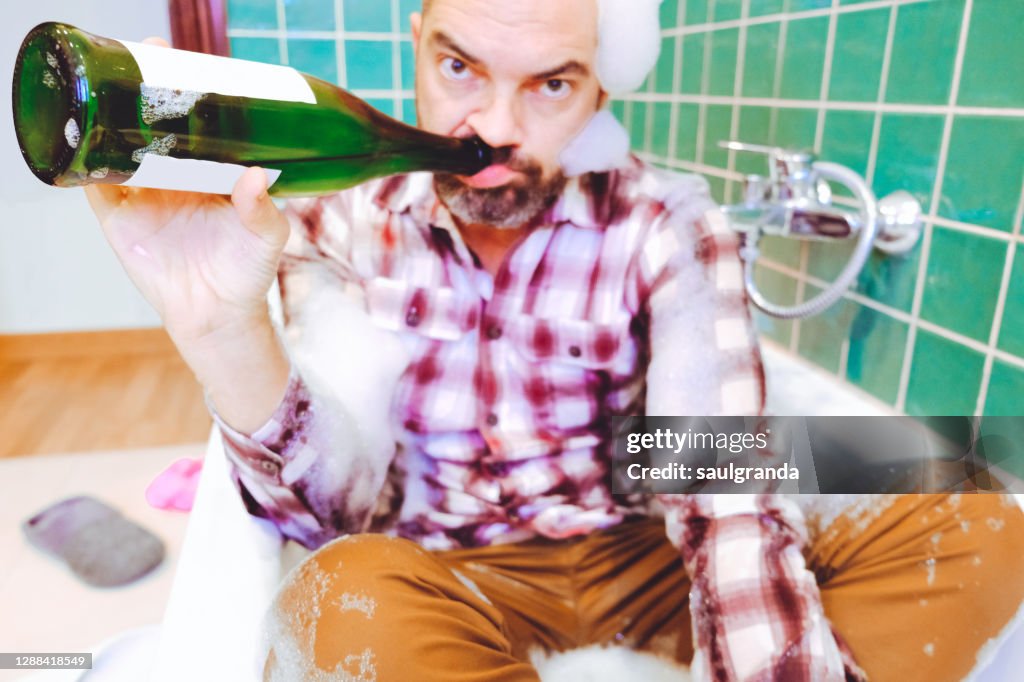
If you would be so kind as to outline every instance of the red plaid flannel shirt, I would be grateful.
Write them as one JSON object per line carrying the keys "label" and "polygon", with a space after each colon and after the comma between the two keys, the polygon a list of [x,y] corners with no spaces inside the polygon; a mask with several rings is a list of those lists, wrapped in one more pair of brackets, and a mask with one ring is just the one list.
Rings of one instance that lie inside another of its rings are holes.
{"label": "red plaid flannel shirt", "polygon": [[[660,510],[666,517],[668,538],[681,549],[691,576],[697,679],[841,680],[857,669],[847,650],[838,648],[823,612],[814,577],[803,564],[804,522],[799,507],[781,495],[661,496],[658,501],[611,495],[609,476],[610,417],[642,413],[653,399],[662,414],[761,414],[765,384],[742,281],[737,237],[728,229],[699,178],[660,171],[634,160],[622,170],[572,180],[554,206],[535,220],[494,279],[481,268],[432,190],[432,175],[418,174],[374,182],[328,197],[290,202],[288,209],[294,232],[279,272],[288,344],[299,346],[340,303],[312,303],[320,291],[333,290],[356,302],[376,327],[398,336],[409,355],[390,402],[394,439],[375,455],[337,395],[351,388],[313,380],[318,364],[359,360],[333,357],[330,345],[294,365],[287,394],[269,423],[252,435],[237,433],[219,419],[236,485],[252,513],[273,520],[283,533],[312,549],[341,534],[374,530],[407,537],[435,550],[516,541],[539,535],[561,538],[611,526],[630,516]],[[698,320],[673,316],[679,300],[704,313]],[[657,399],[646,392],[654,371],[665,374]],[[668,352],[652,340],[660,334],[676,339]]]}

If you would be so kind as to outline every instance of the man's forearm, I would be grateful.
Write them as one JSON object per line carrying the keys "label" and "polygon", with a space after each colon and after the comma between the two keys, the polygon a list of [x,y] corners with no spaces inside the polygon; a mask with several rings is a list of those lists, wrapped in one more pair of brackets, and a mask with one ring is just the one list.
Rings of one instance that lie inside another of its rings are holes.
{"label": "man's forearm", "polygon": [[223,421],[238,432],[245,434],[253,433],[268,421],[281,401],[288,386],[290,363],[268,315],[231,323],[198,337],[171,334],[182,356],[206,391],[212,406]]}

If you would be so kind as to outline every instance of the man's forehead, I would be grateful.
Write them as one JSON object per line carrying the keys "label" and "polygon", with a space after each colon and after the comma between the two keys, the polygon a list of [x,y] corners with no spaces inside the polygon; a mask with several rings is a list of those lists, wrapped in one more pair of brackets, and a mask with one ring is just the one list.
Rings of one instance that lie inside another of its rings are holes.
{"label": "man's forehead", "polygon": [[[597,48],[597,9],[596,0],[476,0],[429,0],[429,11],[424,19],[424,36],[429,40],[442,36],[465,51],[486,61],[486,53],[503,52],[506,59],[514,55],[517,63],[534,62],[544,68],[560,56],[569,56],[587,64],[592,62]],[[474,47],[479,54],[473,54]]]}

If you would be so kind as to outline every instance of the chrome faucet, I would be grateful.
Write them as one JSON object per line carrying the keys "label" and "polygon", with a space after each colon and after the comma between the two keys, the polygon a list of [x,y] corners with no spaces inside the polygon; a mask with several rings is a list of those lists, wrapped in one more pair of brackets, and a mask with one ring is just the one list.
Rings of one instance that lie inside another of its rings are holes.
{"label": "chrome faucet", "polygon": [[[769,176],[749,175],[744,179],[742,200],[738,204],[722,206],[723,212],[732,219],[734,227],[742,232],[755,227],[761,234],[812,240],[848,239],[857,235],[863,227],[863,217],[856,212],[834,207],[831,187],[815,166],[814,156],[809,152],[731,141],[718,143],[723,148],[738,151],[760,153],[768,156]],[[900,190],[880,200],[877,217],[879,230],[875,243],[876,248],[891,253],[908,250],[916,243],[921,227],[921,206],[913,196]]]}
{"label": "chrome faucet", "polygon": [[[879,201],[861,176],[845,166],[816,160],[810,152],[729,141],[719,143],[720,147],[731,150],[764,154],[768,159],[769,172],[767,176],[749,175],[744,179],[742,201],[721,207],[732,228],[745,235],[741,255],[745,262],[746,286],[753,302],[765,312],[781,318],[803,317],[818,314],[835,303],[860,272],[867,260],[873,247],[890,254],[907,252],[916,244],[922,229],[920,203],[906,191],[895,192]],[[845,240],[857,237],[857,243],[847,265],[832,285],[812,300],[790,307],[779,306],[764,299],[753,283],[753,265],[758,255],[758,241],[764,235],[810,240]],[[858,200],[853,211],[834,206],[830,180],[847,186]]]}

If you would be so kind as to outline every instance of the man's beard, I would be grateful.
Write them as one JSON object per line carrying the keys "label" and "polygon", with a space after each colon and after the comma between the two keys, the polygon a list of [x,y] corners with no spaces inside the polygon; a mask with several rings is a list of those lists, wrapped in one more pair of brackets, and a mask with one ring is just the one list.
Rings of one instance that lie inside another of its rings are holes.
{"label": "man's beard", "polygon": [[436,174],[434,178],[435,192],[456,219],[467,224],[486,224],[501,229],[512,229],[525,224],[554,204],[564,189],[567,179],[560,170],[550,179],[543,178],[543,170],[537,162],[517,157],[513,154],[505,165],[523,174],[506,185],[486,189],[469,187],[452,174]]}

